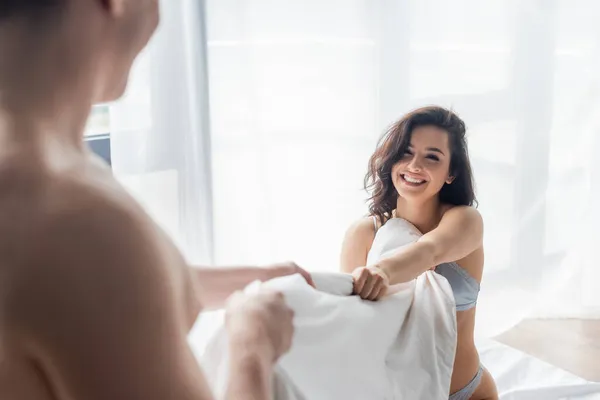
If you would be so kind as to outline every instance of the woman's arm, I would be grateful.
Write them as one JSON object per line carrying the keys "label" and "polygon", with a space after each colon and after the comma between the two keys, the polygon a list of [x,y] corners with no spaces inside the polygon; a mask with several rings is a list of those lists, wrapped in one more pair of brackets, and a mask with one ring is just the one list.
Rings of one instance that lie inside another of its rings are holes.
{"label": "woman's arm", "polygon": [[373,267],[365,267],[367,260],[368,254],[375,238],[375,230],[374,223],[372,218],[367,217],[356,222],[348,229],[343,242],[341,256],[341,271],[352,274],[354,280],[353,287],[354,293],[364,299],[375,301],[383,297],[387,292],[389,284],[389,280],[385,274],[377,268]]}
{"label": "woman's arm", "polygon": [[457,206],[447,211],[443,216],[438,226],[433,230],[424,235],[416,242],[406,246],[392,256],[382,259],[374,266],[382,270],[389,278],[391,284],[403,283],[412,280],[424,272],[442,263],[460,260],[472,253],[483,244],[483,223],[480,213],[474,208],[466,206]]}
{"label": "woman's arm", "polygon": [[375,230],[372,218],[367,217],[359,220],[352,224],[348,229],[343,240],[340,261],[340,271],[347,273],[351,273],[358,268],[366,265],[367,256],[375,236]]}

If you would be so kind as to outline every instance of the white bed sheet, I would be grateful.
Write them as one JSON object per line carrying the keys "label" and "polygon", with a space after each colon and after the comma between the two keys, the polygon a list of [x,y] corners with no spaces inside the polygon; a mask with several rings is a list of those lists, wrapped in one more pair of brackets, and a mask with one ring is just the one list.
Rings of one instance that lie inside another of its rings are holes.
{"label": "white bed sheet", "polygon": [[477,345],[480,352],[482,362],[495,378],[498,388],[501,400],[600,400],[600,383],[590,382],[573,374],[496,341],[487,339],[478,341]]}
{"label": "white bed sheet", "polygon": [[[477,342],[482,362],[495,378],[501,400],[600,400],[600,383],[590,382],[575,375],[520,351],[490,339],[484,339]],[[212,332],[206,331],[193,330],[189,338],[191,346],[199,360],[208,338]],[[217,313],[206,313],[201,318],[213,320],[214,326],[218,326],[219,316],[213,315]]]}

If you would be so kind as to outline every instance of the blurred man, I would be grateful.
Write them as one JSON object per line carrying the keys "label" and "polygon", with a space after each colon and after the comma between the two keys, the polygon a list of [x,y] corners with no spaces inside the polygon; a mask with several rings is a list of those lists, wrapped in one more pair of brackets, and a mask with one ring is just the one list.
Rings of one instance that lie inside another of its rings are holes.
{"label": "blurred man", "polygon": [[[188,400],[213,399],[208,386],[185,338],[202,307],[219,307],[230,294],[254,280],[301,272],[310,282],[310,276],[292,263],[269,268],[189,269],[175,246],[113,178],[105,166],[88,153],[83,143],[83,132],[92,104],[116,99],[124,92],[131,64],[153,34],[159,20],[157,0],[0,0],[0,393],[0,399],[23,400]],[[230,345],[230,379],[228,399],[268,399],[273,363],[289,348],[292,335],[292,312],[286,307],[280,294],[266,292],[250,297],[236,295],[228,305],[227,322]]]}

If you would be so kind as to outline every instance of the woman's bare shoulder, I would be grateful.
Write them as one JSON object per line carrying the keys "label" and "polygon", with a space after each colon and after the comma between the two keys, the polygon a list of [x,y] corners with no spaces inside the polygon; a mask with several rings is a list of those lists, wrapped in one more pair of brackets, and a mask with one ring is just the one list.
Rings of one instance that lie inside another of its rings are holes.
{"label": "woman's bare shoulder", "polygon": [[341,270],[345,272],[352,272],[354,269],[365,265],[368,253],[375,237],[376,229],[373,217],[363,217],[353,222],[347,229],[342,243],[341,260]]}
{"label": "woman's bare shoulder", "polygon": [[[484,268],[484,247],[482,243],[481,246],[478,247],[469,254],[461,259],[456,261],[456,263],[470,274],[474,278],[479,282],[481,282]],[[472,218],[482,222],[482,218],[480,212],[475,207],[469,206],[459,206],[448,204],[444,204],[441,209],[442,213],[442,217],[449,212],[456,214],[459,213],[466,213]]]}

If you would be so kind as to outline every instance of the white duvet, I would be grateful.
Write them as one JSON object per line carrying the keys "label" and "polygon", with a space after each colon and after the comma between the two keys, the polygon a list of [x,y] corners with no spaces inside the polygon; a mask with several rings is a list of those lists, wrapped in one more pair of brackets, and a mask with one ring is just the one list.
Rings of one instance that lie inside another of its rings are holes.
{"label": "white duvet", "polygon": [[[377,303],[368,302],[351,295],[352,277],[342,274],[314,274],[317,290],[310,288],[299,275],[250,285],[246,290],[253,291],[262,285],[278,289],[285,293],[288,303],[296,312],[295,322],[296,330],[292,349],[278,364],[273,387],[275,400],[310,400],[447,399],[454,356],[456,332],[454,299],[447,280],[432,272],[427,272],[415,281],[395,288],[398,292]],[[481,358],[496,380],[501,400],[600,400],[600,383],[591,383],[518,351],[489,340],[478,342]],[[222,322],[223,311],[201,315],[190,337],[190,343],[216,394],[222,394],[227,380],[227,342]],[[400,220],[391,220],[379,230],[369,256],[369,262],[418,239],[420,235],[411,225]]]}
{"label": "white duvet", "polygon": [[[317,290],[307,285],[300,275],[281,278],[262,283],[256,282],[245,289],[249,292],[255,291],[262,285],[282,291],[289,305],[295,312],[295,334],[291,351],[278,362],[274,390],[276,400],[322,400],[447,399],[456,345],[455,305],[451,289],[446,279],[432,272],[427,272],[414,281],[394,287],[394,293],[377,302],[366,301],[352,295],[352,277],[345,274],[314,274]],[[227,342],[223,326],[220,321],[199,358],[216,395],[221,396],[227,381]],[[397,241],[403,235],[402,230],[394,232],[396,247],[412,242],[416,238],[407,230],[403,241]],[[211,322],[200,321],[195,330],[210,329]],[[390,246],[373,245],[373,251],[390,252]],[[370,260],[377,255],[369,254]]]}
{"label": "white duvet", "polygon": [[490,372],[496,381],[500,400],[600,400],[600,383],[589,382],[557,367],[490,339],[479,339],[477,345],[482,362]]}

